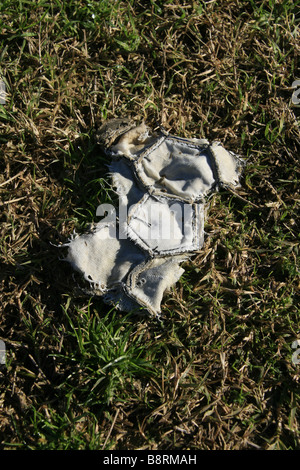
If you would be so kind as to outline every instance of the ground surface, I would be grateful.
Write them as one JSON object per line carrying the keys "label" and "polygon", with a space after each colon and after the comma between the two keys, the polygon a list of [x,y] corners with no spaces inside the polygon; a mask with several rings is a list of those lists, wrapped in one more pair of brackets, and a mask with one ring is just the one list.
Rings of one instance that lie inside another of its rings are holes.
{"label": "ground surface", "polygon": [[[1,291],[0,339],[6,344],[6,363],[0,366],[0,443],[4,449],[299,449],[299,388],[300,370],[295,340],[300,339],[299,322],[299,109],[292,102],[292,84],[300,75],[297,60],[299,56],[299,1],[255,1],[163,2],[114,1],[52,0],[2,1],[0,7],[0,74],[6,86],[6,100],[0,105]],[[70,266],[60,260],[61,252],[51,244],[65,243],[73,230],[82,231],[96,219],[96,206],[114,197],[107,181],[107,161],[93,141],[96,123],[112,117],[136,116],[152,126],[162,123],[167,130],[183,137],[203,137],[221,142],[225,147],[248,159],[241,189],[234,194],[224,191],[213,196],[208,209],[205,246],[185,267],[184,276],[163,301],[164,325],[142,316],[120,314],[100,301],[78,295]]]}

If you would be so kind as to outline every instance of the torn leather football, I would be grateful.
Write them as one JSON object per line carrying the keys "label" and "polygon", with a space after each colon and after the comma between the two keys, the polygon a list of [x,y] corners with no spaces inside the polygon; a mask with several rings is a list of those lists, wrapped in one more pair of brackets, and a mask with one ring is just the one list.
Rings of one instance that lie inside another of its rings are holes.
{"label": "torn leather football", "polygon": [[180,278],[184,271],[180,264],[203,246],[204,240],[205,205],[208,195],[222,187],[235,187],[239,185],[244,161],[232,152],[228,151],[218,142],[209,143],[206,139],[187,139],[169,135],[164,129],[154,132],[143,123],[139,124],[127,119],[116,119],[105,123],[99,130],[97,135],[98,143],[110,159],[109,177],[119,197],[119,206],[111,210],[115,217],[109,220],[104,218],[88,233],[71,238],[67,244],[68,253],[66,258],[88,283],[90,294],[102,296],[104,301],[114,305],[125,312],[139,308],[156,316],[160,315],[163,296]]}

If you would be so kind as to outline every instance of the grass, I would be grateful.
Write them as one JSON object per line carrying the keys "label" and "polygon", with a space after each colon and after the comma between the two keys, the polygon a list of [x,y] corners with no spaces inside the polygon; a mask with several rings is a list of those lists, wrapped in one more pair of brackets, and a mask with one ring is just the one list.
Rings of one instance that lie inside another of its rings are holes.
{"label": "grass", "polygon": [[[6,102],[0,105],[1,285],[0,338],[6,343],[6,364],[0,367],[0,440],[2,449],[204,449],[217,450],[264,449],[299,450],[299,364],[292,361],[295,340],[299,337],[299,109],[291,103],[292,84],[299,76],[299,0],[183,2],[140,1],[28,0],[4,0],[0,6],[0,75],[6,84]],[[106,118],[131,116],[146,120],[153,127],[160,123],[170,132],[185,137],[200,137],[221,141],[224,146],[248,159],[241,187],[237,192],[222,191],[211,198],[205,226],[207,236],[204,246],[185,267],[185,274],[163,301],[163,324],[134,312],[125,315],[104,305],[100,299],[79,296],[71,268],[60,260],[61,252],[52,245],[66,241],[74,229],[80,232],[96,220],[97,205],[114,199],[107,177],[107,160],[94,143],[95,127]]]}

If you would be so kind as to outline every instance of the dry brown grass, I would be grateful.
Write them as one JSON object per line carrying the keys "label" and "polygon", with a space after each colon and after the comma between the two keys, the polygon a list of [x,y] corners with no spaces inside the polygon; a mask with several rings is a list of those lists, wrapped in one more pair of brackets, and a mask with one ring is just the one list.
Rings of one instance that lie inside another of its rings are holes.
{"label": "dry brown grass", "polygon": [[[299,110],[291,105],[292,83],[298,77],[299,38],[296,13],[300,3],[287,0],[255,2],[249,1],[151,2],[145,7],[141,2],[88,2],[76,0],[65,2],[41,1],[34,3],[3,2],[0,8],[0,74],[6,82],[7,102],[0,107],[1,283],[0,337],[7,345],[7,362],[0,370],[0,435],[2,448],[102,449],[299,449],[299,365],[292,364],[292,342],[299,337],[299,216]],[[211,199],[205,228],[208,234],[204,248],[187,264],[183,278],[164,302],[164,326],[155,324],[151,319],[118,315],[96,299],[75,297],[72,270],[58,259],[57,249],[49,243],[65,242],[74,228],[79,231],[95,220],[96,206],[111,196],[106,180],[106,161],[92,141],[98,120],[132,115],[146,120],[152,127],[161,124],[172,133],[187,137],[202,137],[221,141],[223,145],[248,159],[242,189],[235,193],[221,192]],[[101,370],[120,350],[127,362],[102,374]]]}

